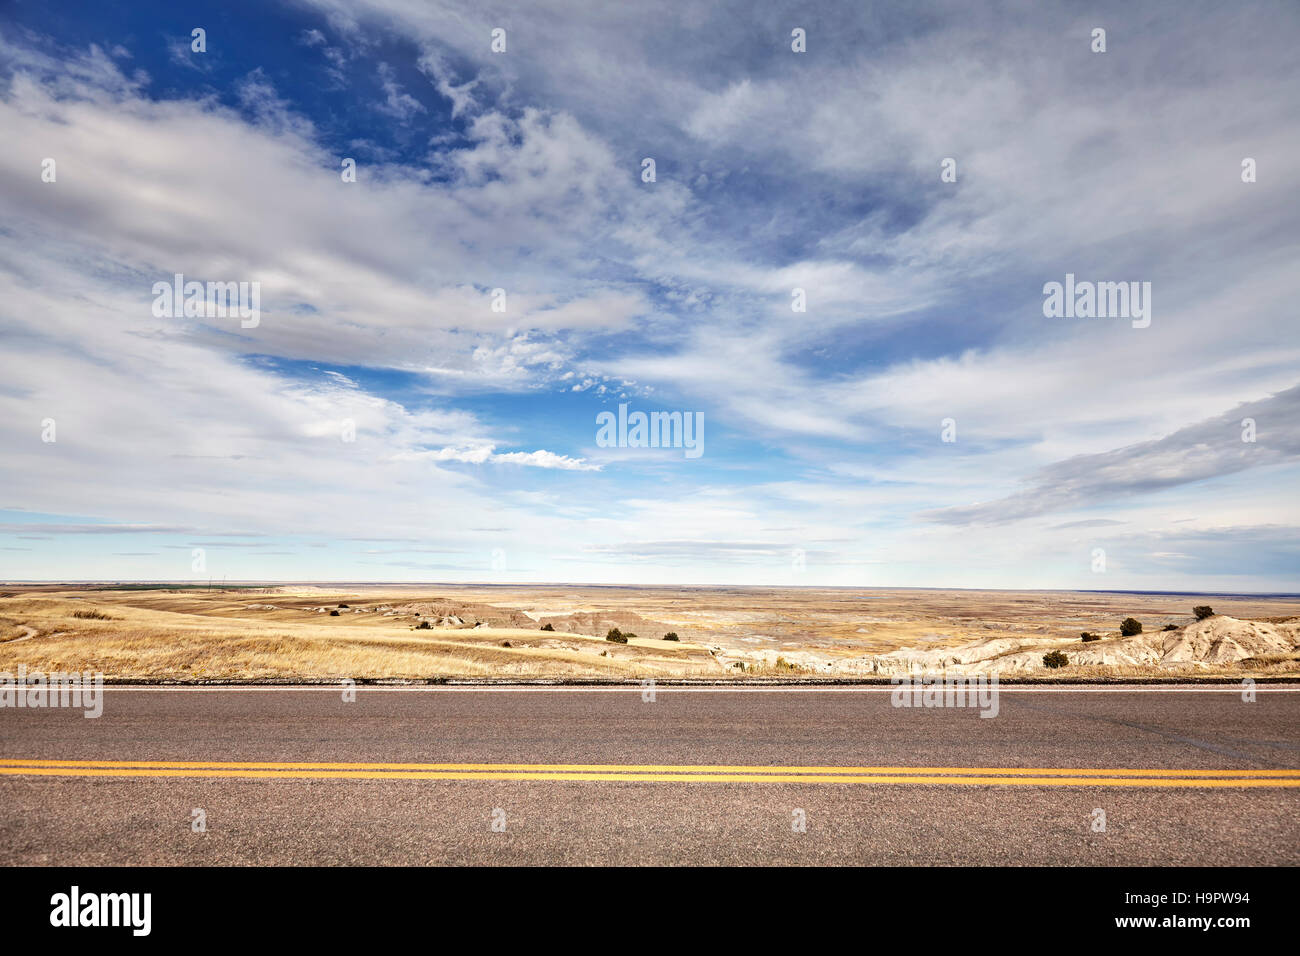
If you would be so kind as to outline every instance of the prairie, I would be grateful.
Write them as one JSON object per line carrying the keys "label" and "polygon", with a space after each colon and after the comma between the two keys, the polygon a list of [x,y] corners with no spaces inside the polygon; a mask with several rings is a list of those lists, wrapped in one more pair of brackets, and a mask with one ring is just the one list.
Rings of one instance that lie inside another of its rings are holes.
{"label": "prairie", "polygon": [[[0,593],[0,669],[100,671],[107,679],[185,681],[489,678],[510,679],[833,677],[884,677],[899,672],[1009,669],[1018,676],[1113,677],[1208,675],[1300,675],[1296,638],[1300,599],[1076,592],[1032,592],[771,588],[701,588],[445,585],[386,585],[195,588],[130,586],[8,585]],[[1258,654],[1238,640],[1234,660],[1222,650],[1227,629],[1268,634]],[[1042,651],[1054,648],[1076,657],[1075,665],[1051,672],[1037,662]],[[1214,604],[1216,629],[1199,639],[1192,606]],[[1144,633],[1137,639],[1120,637],[1119,622],[1129,615],[1143,621]],[[1161,663],[1161,644],[1190,635]],[[632,635],[626,644],[604,639],[611,627]],[[1100,641],[1082,644],[1083,631],[1099,635]]]}

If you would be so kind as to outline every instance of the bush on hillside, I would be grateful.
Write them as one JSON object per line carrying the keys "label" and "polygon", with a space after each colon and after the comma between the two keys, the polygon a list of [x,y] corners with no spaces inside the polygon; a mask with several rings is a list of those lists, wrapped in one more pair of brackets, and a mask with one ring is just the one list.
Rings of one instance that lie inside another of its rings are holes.
{"label": "bush on hillside", "polygon": [[1052,651],[1042,656],[1043,664],[1050,669],[1056,669],[1068,665],[1068,657],[1063,653],[1059,651]]}

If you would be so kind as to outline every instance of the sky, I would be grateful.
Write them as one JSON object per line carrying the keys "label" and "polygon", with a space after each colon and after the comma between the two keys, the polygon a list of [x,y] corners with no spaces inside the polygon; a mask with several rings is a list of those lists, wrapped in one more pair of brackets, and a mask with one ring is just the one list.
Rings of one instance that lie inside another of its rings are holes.
{"label": "sky", "polygon": [[[673,3],[315,0],[198,3],[8,0],[0,15],[0,580],[363,581],[1300,591],[1300,224],[1300,7],[1293,2]],[[1137,282],[1147,317],[1047,315],[1048,283]],[[675,411],[702,425],[697,449],[602,440],[598,416]],[[260,295],[255,319],[159,307],[158,285],[185,281],[246,283]]]}

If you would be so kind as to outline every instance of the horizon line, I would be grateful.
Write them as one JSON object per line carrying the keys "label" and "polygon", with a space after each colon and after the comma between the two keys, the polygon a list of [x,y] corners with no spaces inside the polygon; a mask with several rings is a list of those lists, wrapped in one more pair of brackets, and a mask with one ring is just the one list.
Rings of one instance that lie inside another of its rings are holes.
{"label": "horizon line", "polygon": [[246,579],[206,583],[185,579],[14,579],[0,582],[0,587],[31,585],[105,586],[162,585],[221,590],[236,587],[349,586],[539,588],[556,587],[695,590],[746,589],[758,590],[913,591],[968,591],[973,592],[1111,594],[1221,597],[1300,598],[1300,592],[1270,591],[1239,591],[1071,588],[1067,587],[1031,588],[891,585],[742,584],[684,584],[589,583],[566,581],[535,582],[342,580],[268,580]]}

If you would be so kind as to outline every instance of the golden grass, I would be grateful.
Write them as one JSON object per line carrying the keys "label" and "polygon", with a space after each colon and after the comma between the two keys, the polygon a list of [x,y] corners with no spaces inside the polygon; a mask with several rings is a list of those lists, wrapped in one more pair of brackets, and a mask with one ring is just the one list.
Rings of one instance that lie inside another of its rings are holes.
{"label": "golden grass", "polygon": [[300,621],[270,621],[222,616],[214,619],[212,606],[176,611],[131,606],[116,596],[111,599],[114,613],[106,618],[86,617],[87,610],[103,613],[99,595],[95,602],[62,596],[0,599],[6,621],[14,621],[13,637],[35,627],[37,635],[28,640],[0,644],[0,670],[11,672],[21,663],[31,670],[97,671],[109,679],[190,680],[295,679],[425,679],[446,677],[613,678],[718,676],[723,670],[706,650],[697,645],[636,638],[623,646],[585,635],[514,628],[441,629],[417,630],[402,622],[366,614],[334,618],[300,613]]}
{"label": "golden grass", "polygon": [[[1117,615],[1098,597],[925,594],[851,603],[840,593],[745,592],[732,594],[648,590],[592,595],[558,587],[554,594],[488,592],[433,588],[401,591],[377,586],[336,593],[317,588],[284,588],[262,594],[248,591],[101,591],[68,587],[11,589],[0,597],[0,670],[90,670],[118,680],[297,680],[481,678],[670,678],[737,679],[826,676],[822,669],[776,654],[813,650],[825,660],[906,648],[937,649],[983,637],[1042,638],[1070,655],[1080,630],[1097,628],[1097,620],[1078,620],[1085,611],[1097,617]],[[415,629],[411,606],[463,605],[474,609],[527,607],[598,608],[602,614],[636,614],[639,620],[621,629],[642,634],[624,646],[595,635],[520,626]],[[1068,666],[1031,679],[1300,675],[1300,655],[1282,655],[1224,667]],[[350,603],[336,618],[313,609]],[[373,608],[407,606],[402,616],[386,616]],[[754,633],[778,635],[759,644],[744,642]],[[679,643],[658,639],[668,629],[683,634]]]}

